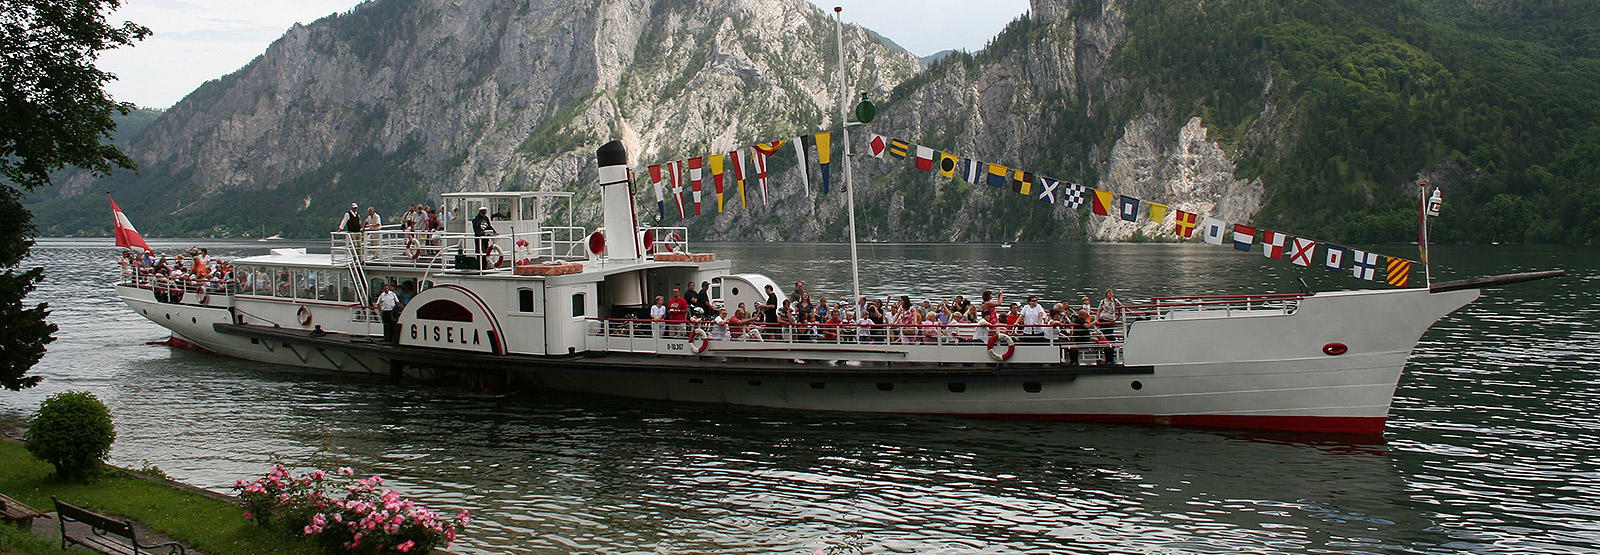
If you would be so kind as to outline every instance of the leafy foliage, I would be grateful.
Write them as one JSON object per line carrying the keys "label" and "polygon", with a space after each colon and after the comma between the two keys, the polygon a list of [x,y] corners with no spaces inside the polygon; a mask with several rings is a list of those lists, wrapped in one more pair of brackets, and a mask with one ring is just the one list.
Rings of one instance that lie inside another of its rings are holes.
{"label": "leafy foliage", "polygon": [[[1446,188],[1447,211],[1432,231],[1435,240],[1589,243],[1600,233],[1600,98],[1592,93],[1600,68],[1600,6],[1572,0],[1480,7],[1431,0],[1400,2],[1370,0],[1335,2],[1241,0],[1203,3],[1139,0],[1129,3],[1129,39],[1117,60],[1125,73],[1176,101],[1178,118],[1201,114],[1219,139],[1240,149],[1240,176],[1263,178],[1270,194],[1258,222],[1296,229],[1312,229],[1350,241],[1394,241],[1415,238],[1417,178],[1428,177]],[[1268,102],[1290,117],[1296,133],[1276,145],[1253,145],[1249,133]]]}
{"label": "leafy foliage", "polygon": [[99,472],[115,438],[115,434],[110,413],[103,403],[91,393],[82,391],[69,391],[52,395],[44,401],[25,434],[26,449],[35,457],[53,465],[59,478],[71,481],[81,481],[95,477]]}
{"label": "leafy foliage", "polygon": [[70,165],[104,176],[114,167],[134,168],[133,162],[116,147],[106,143],[115,127],[113,115],[127,115],[134,106],[113,101],[102,88],[113,76],[94,67],[93,62],[101,51],[142,40],[150,30],[132,23],[110,26],[102,15],[118,8],[121,0],[8,0],[0,11],[0,269],[0,356],[0,387],[15,390],[35,385],[39,378],[23,376],[42,356],[57,327],[43,320],[48,313],[45,304],[26,307],[23,299],[43,277],[42,269],[16,270],[32,245],[33,226],[29,212],[20,204],[20,193],[50,183],[50,174]]}

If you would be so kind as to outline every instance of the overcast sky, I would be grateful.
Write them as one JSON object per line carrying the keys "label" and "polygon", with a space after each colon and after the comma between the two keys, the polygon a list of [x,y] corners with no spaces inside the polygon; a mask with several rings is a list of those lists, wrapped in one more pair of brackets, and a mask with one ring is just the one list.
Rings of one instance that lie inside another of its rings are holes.
{"label": "overcast sky", "polygon": [[[112,22],[133,21],[150,28],[154,35],[134,46],[104,53],[98,66],[119,76],[108,88],[115,99],[148,107],[167,108],[203,83],[238,69],[262,52],[296,22],[307,23],[358,4],[359,0],[274,0],[266,2],[237,0],[128,0],[112,18]],[[945,49],[978,50],[1008,22],[1028,10],[1028,0],[822,0],[810,1],[827,9],[843,5],[845,21],[869,27],[921,57]]]}

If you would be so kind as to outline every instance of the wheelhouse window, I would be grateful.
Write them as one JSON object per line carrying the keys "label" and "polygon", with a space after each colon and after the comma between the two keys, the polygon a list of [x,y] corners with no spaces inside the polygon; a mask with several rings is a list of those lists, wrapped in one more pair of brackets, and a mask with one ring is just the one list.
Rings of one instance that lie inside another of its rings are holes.
{"label": "wheelhouse window", "polygon": [[520,219],[523,221],[533,221],[536,219],[537,205],[538,200],[537,197],[525,197],[520,200]]}
{"label": "wheelhouse window", "polygon": [[585,316],[586,296],[584,293],[578,293],[573,295],[572,296],[572,314],[575,318]]}
{"label": "wheelhouse window", "polygon": [[534,293],[532,289],[526,288],[522,288],[518,290],[518,308],[520,312],[529,313],[534,312]]}
{"label": "wheelhouse window", "polygon": [[513,213],[513,206],[516,200],[512,198],[492,198],[490,201],[490,212],[491,220],[498,221],[509,221]]}

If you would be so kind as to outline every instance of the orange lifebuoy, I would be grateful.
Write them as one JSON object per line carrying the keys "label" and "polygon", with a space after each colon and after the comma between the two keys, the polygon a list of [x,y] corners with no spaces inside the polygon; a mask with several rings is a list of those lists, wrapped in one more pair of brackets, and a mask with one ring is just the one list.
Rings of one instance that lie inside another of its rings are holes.
{"label": "orange lifebuoy", "polygon": [[[1015,340],[1009,335],[1002,333],[994,333],[987,341],[986,346],[989,356],[996,361],[1005,361],[1010,359],[1014,355],[1015,347]],[[998,345],[1002,345],[1006,348],[999,352],[995,350]]]}
{"label": "orange lifebuoy", "polygon": [[707,350],[709,346],[709,336],[704,330],[696,328],[692,331],[687,341],[689,348],[696,354],[700,354]]}
{"label": "orange lifebuoy", "polygon": [[312,313],[307,306],[301,305],[297,311],[297,318],[300,324],[304,327],[310,327],[313,320]]}

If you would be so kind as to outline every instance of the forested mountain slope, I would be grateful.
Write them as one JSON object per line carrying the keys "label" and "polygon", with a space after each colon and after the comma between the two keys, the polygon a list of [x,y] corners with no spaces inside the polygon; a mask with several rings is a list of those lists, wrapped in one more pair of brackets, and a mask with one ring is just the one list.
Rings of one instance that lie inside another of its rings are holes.
{"label": "forested mountain slope", "polygon": [[[1600,228],[1600,2],[1568,0],[1486,2],[1315,0],[1035,0],[1030,10],[976,53],[951,53],[918,73],[918,59],[858,28],[846,40],[852,81],[879,101],[881,119],[863,129],[1084,184],[1287,231],[1349,242],[1413,240],[1418,179],[1445,187],[1446,213],[1433,224],[1435,240],[1592,243]],[[284,232],[314,235],[350,200],[405,203],[427,194],[466,188],[566,188],[592,194],[592,148],[614,136],[629,142],[644,163],[714,152],[836,125],[831,25],[820,10],[797,0],[639,0],[586,6],[383,0],[294,30],[250,65],[191,94],[135,140],[132,153],[145,168],[96,183],[80,176],[33,206],[46,233],[105,232],[103,199],[77,196],[112,189],[142,227],[165,234],[239,231],[281,221]],[[1038,240],[1161,237],[1160,227],[1113,222],[912,169],[909,163],[862,158],[855,161],[862,236],[882,240]],[[843,240],[843,197],[800,192],[792,163],[779,168],[772,207],[701,216],[688,222],[698,237],[718,239]],[[655,210],[645,187],[640,210]]]}

